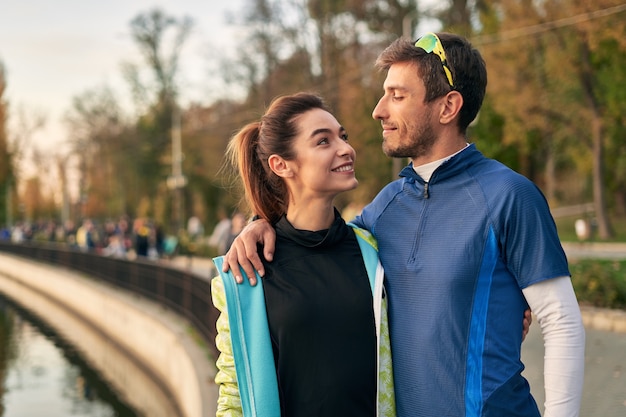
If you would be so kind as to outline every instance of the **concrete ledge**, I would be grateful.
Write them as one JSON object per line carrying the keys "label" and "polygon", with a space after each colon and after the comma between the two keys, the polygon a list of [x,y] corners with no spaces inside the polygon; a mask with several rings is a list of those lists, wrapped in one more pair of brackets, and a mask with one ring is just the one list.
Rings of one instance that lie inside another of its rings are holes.
{"label": "concrete ledge", "polygon": [[597,259],[618,260],[622,260],[626,259],[626,243],[614,243],[592,242],[562,242],[563,248],[569,259]]}
{"label": "concrete ledge", "polygon": [[598,330],[626,333],[626,311],[620,310],[603,309],[585,306],[581,306],[581,310],[584,326]]}
{"label": "concrete ledge", "polygon": [[[14,296],[19,296],[19,286],[28,289],[62,306],[95,328],[103,335],[119,346],[135,361],[140,363],[173,400],[174,406],[182,417],[202,417],[215,414],[217,388],[213,382],[215,371],[214,360],[196,344],[188,333],[190,326],[184,319],[147,300],[110,287],[73,271],[35,262],[11,255],[0,254],[0,288],[4,291],[14,287]],[[36,302],[31,295],[24,307]]]}

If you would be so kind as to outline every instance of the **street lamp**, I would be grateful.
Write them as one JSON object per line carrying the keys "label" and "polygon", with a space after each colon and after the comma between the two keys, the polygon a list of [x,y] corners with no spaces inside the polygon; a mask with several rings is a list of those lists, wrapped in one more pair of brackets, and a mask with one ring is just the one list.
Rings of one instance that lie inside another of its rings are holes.
{"label": "street lamp", "polygon": [[181,134],[181,118],[178,106],[175,102],[173,108],[171,137],[172,143],[172,173],[167,179],[167,187],[173,191],[174,196],[173,201],[173,215],[175,230],[177,234],[181,228],[183,223],[182,202],[182,189],[187,185],[187,179],[182,173],[182,163]]}

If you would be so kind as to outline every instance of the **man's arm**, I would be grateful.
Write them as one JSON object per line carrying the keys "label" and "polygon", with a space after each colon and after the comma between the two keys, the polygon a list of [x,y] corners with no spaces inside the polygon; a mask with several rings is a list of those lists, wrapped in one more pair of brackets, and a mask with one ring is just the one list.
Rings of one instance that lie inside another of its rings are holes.
{"label": "man's arm", "polygon": [[577,417],[579,413],[583,385],[584,365],[585,333],[577,300],[569,277],[560,277],[540,282],[523,289],[523,293],[529,305],[535,314],[543,335],[545,348],[544,365],[545,406],[545,416]]}
{"label": "man's arm", "polygon": [[265,273],[262,261],[259,256],[257,250],[257,244],[263,245],[263,256],[268,261],[272,261],[275,248],[275,244],[276,236],[274,228],[266,220],[260,219],[252,222],[246,226],[233,242],[228,252],[224,255],[223,272],[228,272],[231,268],[237,283],[241,283],[243,279],[239,269],[242,268],[248,277],[251,285],[256,285],[255,270],[260,276],[264,276]]}

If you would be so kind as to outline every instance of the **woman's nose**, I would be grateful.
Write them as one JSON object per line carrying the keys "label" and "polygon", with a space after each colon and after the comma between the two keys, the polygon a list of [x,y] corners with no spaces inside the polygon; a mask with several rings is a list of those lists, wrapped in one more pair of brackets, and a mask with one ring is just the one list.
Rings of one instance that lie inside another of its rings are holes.
{"label": "woman's nose", "polygon": [[341,144],[339,148],[339,155],[342,156],[351,155],[352,157],[355,153],[354,149],[349,143],[342,140]]}

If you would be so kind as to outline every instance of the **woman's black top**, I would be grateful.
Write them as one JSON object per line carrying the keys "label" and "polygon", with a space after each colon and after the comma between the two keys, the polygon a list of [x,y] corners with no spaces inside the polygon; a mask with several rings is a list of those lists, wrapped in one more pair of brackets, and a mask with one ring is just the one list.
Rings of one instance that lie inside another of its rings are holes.
{"label": "woman's black top", "polygon": [[336,218],[330,229],[313,232],[294,229],[284,216],[275,225],[277,236],[276,248],[273,263],[265,262],[264,288],[267,312],[279,386],[282,417],[376,416],[376,341],[371,289],[358,243],[353,231],[336,212]]}

